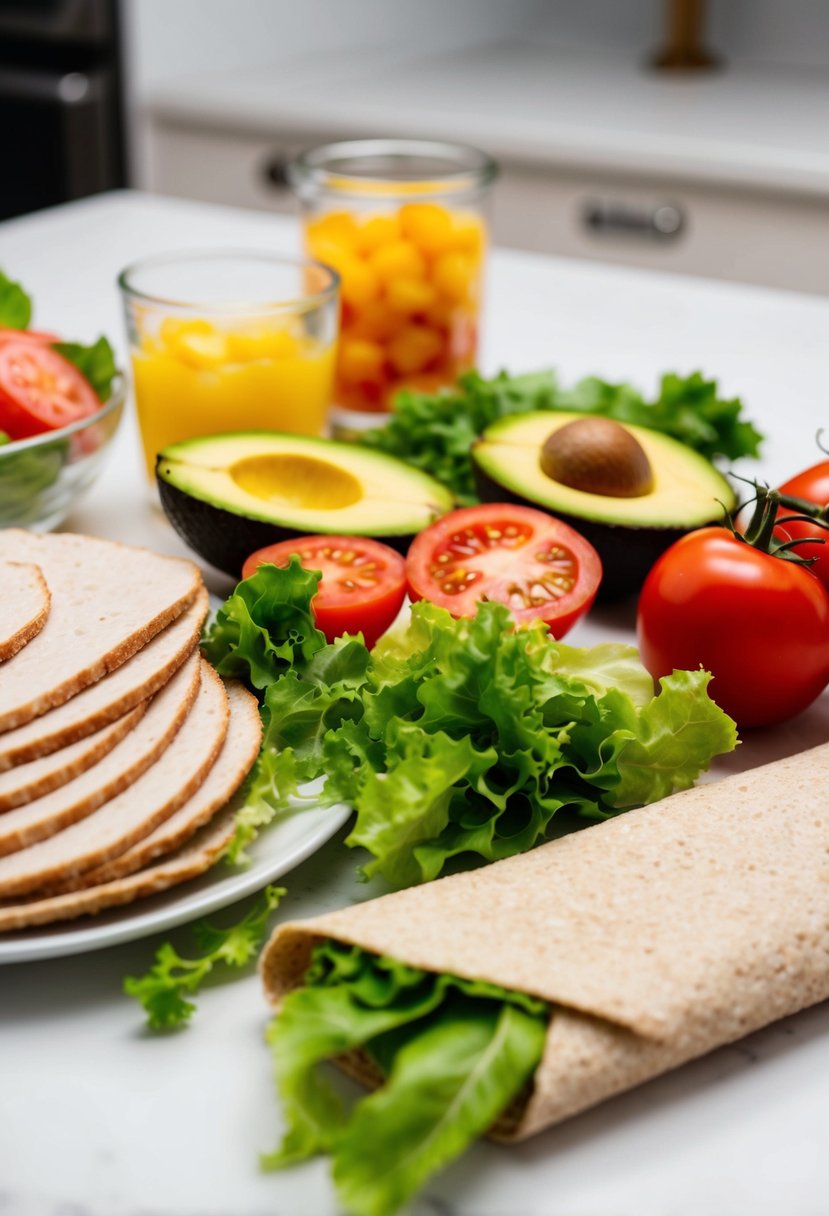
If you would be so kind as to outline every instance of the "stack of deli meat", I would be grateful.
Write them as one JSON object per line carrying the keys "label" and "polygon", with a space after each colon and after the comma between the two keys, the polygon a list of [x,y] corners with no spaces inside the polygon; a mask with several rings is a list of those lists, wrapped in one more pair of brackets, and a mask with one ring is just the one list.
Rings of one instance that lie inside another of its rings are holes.
{"label": "stack of deli meat", "polygon": [[209,601],[198,568],[192,563],[90,537],[68,534],[38,535],[19,530],[0,531],[0,933],[85,915],[151,895],[204,872],[221,856],[234,832],[234,798],[256,758],[262,737],[257,702],[237,681],[224,683],[200,655],[198,644]]}

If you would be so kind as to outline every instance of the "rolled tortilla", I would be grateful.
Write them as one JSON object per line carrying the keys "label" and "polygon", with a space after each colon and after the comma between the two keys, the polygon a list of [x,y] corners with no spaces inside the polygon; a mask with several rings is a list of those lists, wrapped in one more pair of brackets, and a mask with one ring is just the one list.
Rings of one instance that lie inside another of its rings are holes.
{"label": "rolled tortilla", "polygon": [[553,1006],[544,1055],[529,1095],[507,1112],[492,1133],[503,1139],[522,1139],[618,1093],[829,996],[829,744],[683,793],[510,859],[277,929],[263,953],[260,964],[267,995],[273,1004],[303,980],[313,945],[324,937],[341,940],[430,971],[481,979],[542,997]]}

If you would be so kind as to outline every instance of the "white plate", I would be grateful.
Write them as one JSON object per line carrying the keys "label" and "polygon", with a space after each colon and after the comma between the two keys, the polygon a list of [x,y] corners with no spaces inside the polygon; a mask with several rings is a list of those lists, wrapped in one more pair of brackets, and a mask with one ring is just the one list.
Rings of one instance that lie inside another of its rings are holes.
{"label": "white plate", "polygon": [[[199,877],[163,893],[87,919],[0,935],[0,964],[29,961],[92,951],[162,932],[223,907],[258,891],[305,860],[326,842],[347,820],[352,812],[348,806],[320,807],[306,804],[265,829],[249,851],[252,859],[249,866],[233,871],[221,864]],[[312,794],[323,784],[321,780],[306,787],[303,793]]]}

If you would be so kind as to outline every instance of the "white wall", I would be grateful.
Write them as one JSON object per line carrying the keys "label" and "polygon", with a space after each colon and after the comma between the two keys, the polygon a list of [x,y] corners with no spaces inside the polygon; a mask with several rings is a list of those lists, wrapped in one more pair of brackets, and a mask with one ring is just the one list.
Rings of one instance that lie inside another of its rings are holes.
{"label": "white wall", "polygon": [[143,108],[155,89],[172,80],[190,75],[279,64],[316,54],[359,50],[411,55],[449,50],[508,38],[519,38],[534,9],[534,0],[120,0],[124,33],[128,131],[133,182],[141,186],[149,180],[150,134]]}
{"label": "white wall", "polygon": [[392,48],[414,54],[477,44],[513,35],[533,9],[533,0],[123,0],[133,88],[139,100],[165,81],[188,74],[274,64],[306,55],[336,50]]}
{"label": "white wall", "polygon": [[[149,129],[141,110],[155,89],[172,80],[191,75],[279,64],[309,56],[361,50],[400,56],[437,52],[501,40],[555,43],[616,52],[643,62],[661,41],[665,0],[121,0],[125,35],[128,114],[133,179],[140,185],[148,181]],[[729,61],[829,70],[829,0],[709,0],[710,44]]]}

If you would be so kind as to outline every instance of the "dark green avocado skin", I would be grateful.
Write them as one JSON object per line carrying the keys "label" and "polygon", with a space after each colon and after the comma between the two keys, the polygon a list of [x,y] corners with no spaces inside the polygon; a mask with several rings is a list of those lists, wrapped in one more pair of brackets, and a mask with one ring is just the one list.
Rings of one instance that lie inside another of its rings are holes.
{"label": "dark green avocado skin", "polygon": [[478,492],[483,502],[507,502],[548,511],[551,515],[574,528],[594,546],[602,561],[603,575],[596,602],[615,602],[637,594],[651,568],[660,555],[685,534],[697,528],[665,527],[634,527],[599,523],[564,513],[518,495],[495,482],[475,463],[474,472]]}
{"label": "dark green avocado skin", "polygon": [[[159,476],[157,482],[163,508],[174,529],[190,548],[212,565],[237,579],[241,577],[242,567],[247,557],[264,546],[306,535],[301,532],[236,514],[185,493]],[[385,536],[376,538],[405,555],[414,535],[408,534],[404,536]]]}

